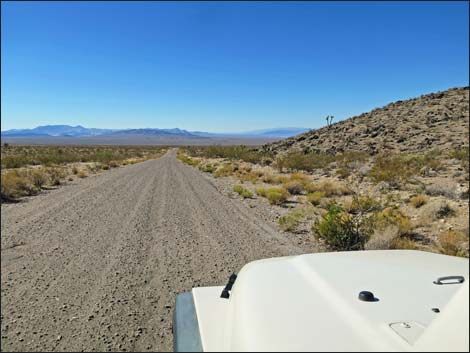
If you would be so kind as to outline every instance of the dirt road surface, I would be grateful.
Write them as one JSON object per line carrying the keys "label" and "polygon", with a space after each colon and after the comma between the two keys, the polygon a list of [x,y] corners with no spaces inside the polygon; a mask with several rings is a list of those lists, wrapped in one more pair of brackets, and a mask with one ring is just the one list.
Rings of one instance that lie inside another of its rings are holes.
{"label": "dirt road surface", "polygon": [[172,349],[172,318],[175,296],[196,286],[224,285],[232,271],[236,272],[247,262],[266,257],[299,254],[305,252],[272,227],[253,216],[248,207],[219,193],[208,178],[175,158],[176,150],[172,150],[161,158],[117,169],[91,177],[15,204],[4,204],[1,208],[1,330],[3,351],[132,351]]}

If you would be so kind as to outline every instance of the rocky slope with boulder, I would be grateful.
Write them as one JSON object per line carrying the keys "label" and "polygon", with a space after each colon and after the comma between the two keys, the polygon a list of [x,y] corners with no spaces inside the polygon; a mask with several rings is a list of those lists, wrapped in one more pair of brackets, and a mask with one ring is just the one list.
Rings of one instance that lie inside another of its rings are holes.
{"label": "rocky slope with boulder", "polygon": [[398,101],[362,114],[328,126],[263,146],[262,150],[280,153],[290,150],[300,150],[306,153],[319,151],[332,153],[348,151],[359,151],[375,154],[383,152],[398,152],[413,153],[427,151],[433,149],[459,149],[469,146],[469,87],[462,87],[425,95],[404,101]]}

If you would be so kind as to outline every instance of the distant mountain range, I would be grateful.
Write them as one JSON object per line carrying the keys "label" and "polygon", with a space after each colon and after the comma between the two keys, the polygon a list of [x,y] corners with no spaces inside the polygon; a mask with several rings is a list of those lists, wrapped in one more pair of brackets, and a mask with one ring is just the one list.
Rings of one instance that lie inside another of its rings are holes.
{"label": "distant mountain range", "polygon": [[47,125],[38,127],[31,129],[13,129],[0,132],[2,137],[21,137],[25,138],[44,137],[70,137],[75,138],[95,136],[135,135],[194,137],[219,137],[242,138],[285,138],[294,136],[310,130],[306,128],[298,128],[292,127],[267,129],[250,131],[238,133],[212,133],[197,131],[189,131],[177,128],[167,129],[150,128],[130,129],[108,129],[86,128],[79,125],[75,126],[63,125]]}

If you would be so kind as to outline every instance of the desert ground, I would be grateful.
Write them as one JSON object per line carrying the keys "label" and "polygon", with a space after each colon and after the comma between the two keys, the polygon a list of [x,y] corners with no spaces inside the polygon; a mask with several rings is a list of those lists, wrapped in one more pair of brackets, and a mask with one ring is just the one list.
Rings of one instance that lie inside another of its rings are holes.
{"label": "desert ground", "polygon": [[3,203],[1,209],[1,323],[2,351],[111,351],[172,350],[172,317],[175,295],[197,286],[223,285],[232,272],[237,272],[246,262],[267,257],[299,254],[315,251],[315,242],[281,235],[275,223],[269,221],[269,209],[254,208],[237,197],[231,197],[217,190],[211,177],[176,159],[176,150],[172,149],[162,157],[111,170],[82,179],[78,178],[53,190],[46,190],[33,197],[22,198],[20,202]]}

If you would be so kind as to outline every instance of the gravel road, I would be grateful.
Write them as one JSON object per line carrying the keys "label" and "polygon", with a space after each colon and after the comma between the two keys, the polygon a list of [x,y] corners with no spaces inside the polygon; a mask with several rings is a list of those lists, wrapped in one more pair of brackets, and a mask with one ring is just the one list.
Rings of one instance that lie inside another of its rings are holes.
{"label": "gravel road", "polygon": [[196,286],[224,285],[232,271],[237,272],[246,262],[267,257],[305,253],[298,245],[276,231],[273,227],[254,216],[249,207],[220,193],[206,176],[177,160],[174,148],[161,158],[117,169],[81,180],[15,204],[3,204],[1,208],[1,330],[3,351],[121,351],[172,350],[171,321],[175,295]]}

